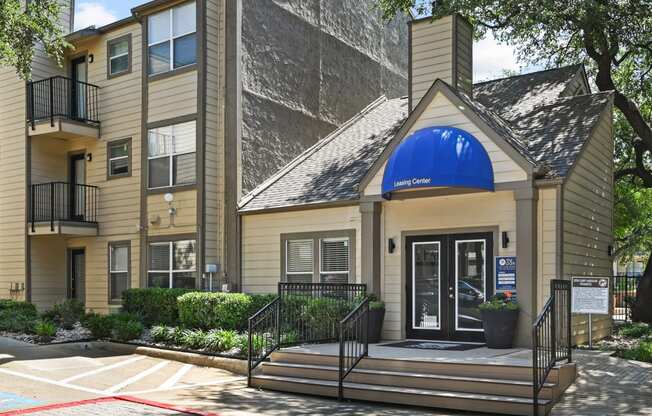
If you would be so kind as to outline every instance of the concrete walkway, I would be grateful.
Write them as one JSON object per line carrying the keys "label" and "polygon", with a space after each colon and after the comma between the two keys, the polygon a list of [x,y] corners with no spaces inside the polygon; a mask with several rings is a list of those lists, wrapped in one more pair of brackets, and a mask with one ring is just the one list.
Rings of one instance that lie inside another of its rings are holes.
{"label": "concrete walkway", "polygon": [[652,415],[652,364],[625,360],[609,356],[609,353],[601,352],[577,351],[574,355],[574,360],[578,363],[579,375],[577,382],[567,390],[561,401],[554,408],[551,415],[556,416],[590,416],[623,415],[631,416],[644,415]]}

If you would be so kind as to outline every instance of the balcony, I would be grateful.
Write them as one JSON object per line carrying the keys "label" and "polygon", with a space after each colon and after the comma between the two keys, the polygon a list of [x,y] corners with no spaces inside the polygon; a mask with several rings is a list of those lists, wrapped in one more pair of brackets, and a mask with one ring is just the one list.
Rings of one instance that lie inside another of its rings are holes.
{"label": "balcony", "polygon": [[62,139],[81,138],[98,139],[100,130],[99,111],[99,93],[100,87],[61,76],[56,76],[46,79],[29,82],[27,86],[27,109],[28,135],[33,136],[54,137]]}
{"label": "balcony", "polygon": [[97,217],[99,194],[99,188],[95,186],[65,183],[66,182],[51,182],[31,185],[28,231],[29,235],[97,236],[98,225]]}

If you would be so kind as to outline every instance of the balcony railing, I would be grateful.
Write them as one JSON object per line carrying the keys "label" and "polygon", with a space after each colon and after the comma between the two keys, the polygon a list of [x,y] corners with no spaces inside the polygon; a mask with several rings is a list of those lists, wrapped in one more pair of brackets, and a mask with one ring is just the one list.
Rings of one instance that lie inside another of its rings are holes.
{"label": "balcony railing", "polygon": [[29,220],[34,233],[36,223],[49,223],[53,232],[56,224],[61,221],[93,224],[97,222],[99,191],[98,187],[89,185],[72,184],[63,182],[51,182],[31,185],[30,212]]}
{"label": "balcony railing", "polygon": [[49,121],[54,127],[54,118],[59,117],[91,124],[99,124],[99,87],[95,85],[60,76],[56,76],[42,80],[29,82],[27,86],[27,120],[34,130],[35,123],[41,121]]}

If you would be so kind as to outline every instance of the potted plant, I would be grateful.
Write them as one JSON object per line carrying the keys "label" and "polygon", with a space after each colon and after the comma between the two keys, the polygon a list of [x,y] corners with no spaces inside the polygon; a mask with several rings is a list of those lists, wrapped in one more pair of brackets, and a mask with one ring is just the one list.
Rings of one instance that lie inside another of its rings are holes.
{"label": "potted plant", "polygon": [[479,306],[481,312],[486,343],[488,348],[504,349],[512,347],[519,311],[519,306],[511,292],[502,292],[494,295],[490,299]]}
{"label": "potted plant", "polygon": [[380,301],[377,296],[373,295],[369,295],[370,301],[369,306],[369,310],[368,343],[376,343],[380,342],[383,324],[385,313],[385,306],[384,302]]}

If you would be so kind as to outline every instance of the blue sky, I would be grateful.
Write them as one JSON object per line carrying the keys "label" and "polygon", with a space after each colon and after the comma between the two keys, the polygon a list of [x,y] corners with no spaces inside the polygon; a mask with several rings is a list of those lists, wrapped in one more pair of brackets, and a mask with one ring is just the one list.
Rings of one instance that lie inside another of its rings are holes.
{"label": "blue sky", "polygon": [[[500,77],[504,69],[519,71],[522,65],[517,62],[513,48],[509,46],[498,44],[491,36],[474,44],[473,56],[474,72],[474,81],[480,81]],[[146,2],[147,0],[130,1],[126,0],[76,0],[75,28],[80,29],[92,25],[101,26],[130,15],[130,9],[135,6]]]}

